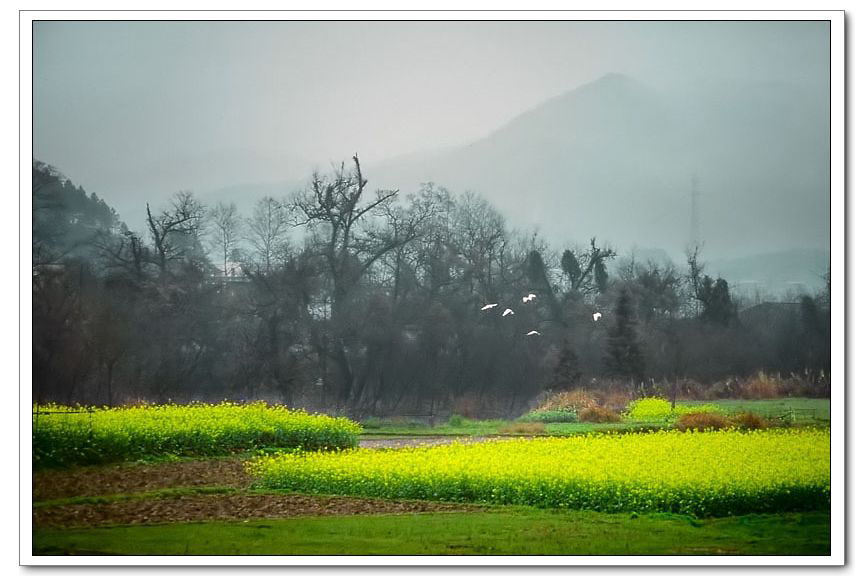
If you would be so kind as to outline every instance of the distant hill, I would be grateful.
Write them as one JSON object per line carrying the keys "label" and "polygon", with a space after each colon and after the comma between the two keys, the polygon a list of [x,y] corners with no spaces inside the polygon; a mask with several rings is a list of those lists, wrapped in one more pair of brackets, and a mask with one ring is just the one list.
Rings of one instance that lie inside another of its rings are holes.
{"label": "distant hill", "polygon": [[[456,192],[477,191],[493,203],[514,227],[537,229],[554,246],[583,245],[593,236],[614,246],[622,255],[633,247],[664,250],[673,258],[681,257],[689,238],[691,178],[698,176],[702,241],[706,258],[739,258],[778,250],[827,249],[829,218],[827,103],[801,86],[783,83],[728,82],[660,90],[625,75],[611,74],[544,102],[488,135],[461,147],[420,151],[363,167],[371,189],[398,187],[403,194],[416,191],[421,182],[431,181]],[[216,153],[224,159],[224,175],[211,176],[190,187],[206,202],[235,201],[244,213],[250,212],[253,202],[264,195],[282,196],[306,185],[313,165],[297,159],[279,160],[244,152]],[[224,176],[255,178],[234,186]],[[162,170],[177,185],[171,169]],[[197,165],[184,161],[184,172]],[[136,207],[133,222],[143,217]],[[129,210],[117,209],[125,220]]]}
{"label": "distant hill", "polygon": [[527,228],[539,227],[545,236],[556,243],[586,242],[593,234],[624,251],[633,245],[683,251],[689,235],[691,176],[699,175],[701,198],[701,236],[711,254],[729,256],[786,248],[827,246],[828,216],[827,106],[802,88],[788,84],[728,83],[662,93],[630,77],[612,74],[557,97],[521,115],[493,133],[466,146],[422,156],[403,157],[371,167],[366,174],[376,186],[398,187],[404,192],[414,191],[420,182],[431,181],[455,191],[476,190],[493,202],[512,223]]}
{"label": "distant hill", "polygon": [[824,277],[830,266],[830,256],[828,250],[808,249],[799,249],[772,253],[754,255],[741,258],[717,260],[706,262],[706,272],[724,278],[733,285],[739,295],[752,295],[757,292],[763,296],[775,297],[780,301],[788,292],[815,293],[825,287]]}
{"label": "distant hill", "polygon": [[274,156],[246,149],[227,149],[201,153],[195,156],[177,158],[165,157],[154,162],[144,164],[131,175],[123,177],[123,185],[143,186],[138,188],[127,188],[111,187],[110,177],[102,182],[109,186],[105,193],[123,193],[116,208],[120,216],[132,228],[139,231],[145,228],[145,202],[149,202],[154,209],[161,209],[169,204],[172,194],[181,190],[191,190],[205,204],[212,205],[222,201],[233,201],[243,213],[250,213],[256,200],[266,195],[280,197],[301,186],[304,175],[314,166],[296,155]]}
{"label": "distant hill", "polygon": [[[764,300],[784,300],[788,295],[815,294],[825,287],[824,277],[830,266],[830,252],[823,249],[791,249],[782,251],[729,258],[710,258],[704,260],[705,273],[713,278],[721,277],[728,281],[735,294],[752,300],[758,297]],[[686,275],[687,267],[684,254],[668,254],[664,249],[649,249],[635,248],[620,254],[611,267],[616,272],[633,258],[640,263],[654,262],[660,266],[672,264]]]}

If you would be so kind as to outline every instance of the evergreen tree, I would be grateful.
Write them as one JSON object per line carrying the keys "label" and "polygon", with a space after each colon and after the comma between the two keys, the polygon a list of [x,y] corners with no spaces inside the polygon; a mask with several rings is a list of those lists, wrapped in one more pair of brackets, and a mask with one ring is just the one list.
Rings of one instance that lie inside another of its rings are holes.
{"label": "evergreen tree", "polygon": [[608,272],[605,265],[605,261],[600,257],[594,264],[594,278],[597,289],[600,293],[605,293],[608,287],[609,281]]}
{"label": "evergreen tree", "polygon": [[714,282],[710,277],[705,276],[703,282],[702,293],[703,307],[702,319],[715,324],[726,326],[735,321],[737,314],[737,310],[730,294],[728,284],[725,279],[719,278]]}
{"label": "evergreen tree", "polygon": [[561,267],[569,282],[570,290],[574,289],[582,276],[582,267],[581,267],[578,259],[572,250],[566,249],[563,253],[560,261]]}
{"label": "evergreen tree", "polygon": [[616,304],[615,315],[615,323],[608,334],[606,354],[604,358],[604,366],[608,375],[630,378],[634,383],[643,381],[645,367],[643,354],[638,341],[630,296],[626,289],[622,289]]}
{"label": "evergreen tree", "polygon": [[561,349],[558,361],[554,370],[550,381],[546,387],[551,390],[560,391],[571,389],[577,385],[582,375],[579,366],[578,358],[571,348],[568,342],[565,340]]}

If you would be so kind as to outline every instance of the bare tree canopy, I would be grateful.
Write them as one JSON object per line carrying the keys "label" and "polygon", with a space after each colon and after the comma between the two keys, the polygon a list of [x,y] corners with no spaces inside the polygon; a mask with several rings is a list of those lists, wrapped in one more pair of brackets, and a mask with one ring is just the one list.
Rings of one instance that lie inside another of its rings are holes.
{"label": "bare tree canopy", "polygon": [[590,237],[585,248],[552,249],[539,233],[513,231],[490,203],[472,192],[456,195],[432,183],[404,196],[395,190],[370,191],[358,157],[326,174],[314,174],[306,188],[285,199],[261,198],[248,218],[241,217],[234,203],[220,203],[209,210],[189,192],[177,192],[165,210],[143,209],[148,234],[135,234],[95,195],[89,196],[48,166],[34,164],[34,299],[34,357],[38,399],[112,404],[141,398],[168,401],[266,398],[288,404],[366,414],[429,411],[468,400],[513,414],[539,393],[603,376],[628,387],[653,380],[690,378],[709,381],[776,368],[813,380],[830,372],[830,295],[825,292],[784,303],[758,304],[743,312],[724,278],[707,275],[697,249],[690,251],[687,266],[636,261],[635,256],[613,265],[615,249]]}

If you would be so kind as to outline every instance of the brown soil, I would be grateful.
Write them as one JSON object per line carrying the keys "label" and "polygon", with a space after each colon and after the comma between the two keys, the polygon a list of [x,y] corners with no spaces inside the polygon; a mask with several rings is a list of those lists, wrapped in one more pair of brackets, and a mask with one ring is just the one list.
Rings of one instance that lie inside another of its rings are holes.
{"label": "brown soil", "polygon": [[403,514],[456,511],[481,511],[483,507],[459,504],[417,501],[397,501],[355,498],[289,494],[283,495],[257,494],[221,495],[171,497],[149,500],[138,500],[96,505],[76,505],[40,507],[33,510],[33,522],[35,527],[73,527],[124,524],[144,524],[214,520],[229,521],[288,517],[369,514]]}
{"label": "brown soil", "polygon": [[78,496],[94,496],[123,493],[147,492],[166,488],[183,487],[222,486],[242,489],[250,486],[252,480],[244,472],[242,460],[232,459],[149,464],[126,464],[98,467],[83,467],[65,470],[44,470],[33,473],[33,501],[50,500]]}
{"label": "brown soil", "polygon": [[[228,459],[178,462],[154,464],[119,464],[104,466],[79,467],[71,469],[41,470],[33,473],[33,501],[50,500],[78,496],[94,496],[123,493],[144,492],[176,487],[223,486],[235,488],[248,488],[252,481],[244,472],[242,459]],[[428,438],[418,437],[403,437],[376,439],[360,439],[359,447],[378,448],[392,448],[423,445],[435,445],[451,443],[455,441],[466,442],[486,441],[490,438],[474,437],[433,436]]]}
{"label": "brown soil", "polygon": [[41,506],[33,509],[33,525],[41,528],[200,521],[209,520],[242,520],[307,516],[371,514],[404,514],[446,511],[477,511],[484,507],[457,504],[417,501],[397,501],[348,497],[291,494],[259,494],[246,492],[253,480],[245,474],[243,459],[226,459],[152,464],[122,464],[98,467],[85,467],[62,470],[44,470],[33,473],[33,502],[74,497],[98,496],[147,492],[170,488],[209,487],[229,487],[240,491],[236,494],[185,495],[163,495],[153,498],[126,500],[107,503]]}

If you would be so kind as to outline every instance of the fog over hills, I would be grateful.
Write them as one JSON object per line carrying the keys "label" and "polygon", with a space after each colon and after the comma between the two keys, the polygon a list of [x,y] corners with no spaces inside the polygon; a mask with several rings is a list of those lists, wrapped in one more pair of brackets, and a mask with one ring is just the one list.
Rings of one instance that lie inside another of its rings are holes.
{"label": "fog over hills", "polygon": [[[763,281],[771,292],[802,282],[806,288],[818,287],[828,262],[829,199],[827,140],[828,107],[804,87],[788,83],[728,83],[659,90],[628,76],[611,74],[547,101],[517,117],[489,135],[458,148],[423,151],[365,166],[371,188],[398,188],[403,194],[415,191],[422,182],[434,182],[455,192],[476,191],[491,201],[515,228],[538,229],[553,247],[585,244],[592,235],[625,253],[633,249],[658,249],[680,263],[690,239],[691,194],[696,177],[698,197],[698,235],[710,268],[726,273],[732,281]],[[231,187],[202,194],[206,201],[241,199],[288,193],[302,186],[307,178],[299,176],[295,180]],[[783,274],[766,277],[782,257]]]}
{"label": "fog over hills", "polygon": [[657,249],[679,263],[690,238],[691,180],[698,178],[699,205],[698,240],[705,242],[704,258],[713,261],[793,251],[826,251],[829,223],[829,26],[820,21],[314,22],[171,22],[47,21],[34,24],[33,119],[34,157],[52,165],[112,205],[133,230],[145,231],[145,203],[161,210],[178,190],[190,190],[207,204],[233,200],[245,214],[264,195],[283,197],[304,186],[314,170],[324,171],[357,152],[372,186],[415,192],[421,182],[432,181],[457,193],[471,189],[489,200],[515,228],[538,231],[553,248],[587,243],[593,235],[624,253],[634,248]]}
{"label": "fog over hills", "polygon": [[694,174],[699,181],[700,239],[704,241],[706,255],[717,258],[798,248],[823,248],[827,246],[829,207],[827,144],[827,104],[817,104],[815,96],[791,84],[746,83],[683,88],[661,92],[624,75],[609,75],[549,101],[518,117],[495,132],[464,147],[425,157],[394,161],[369,168],[368,175],[378,186],[393,186],[410,193],[421,181],[432,181],[454,191],[476,190],[495,204],[511,222],[524,228],[538,227],[552,244],[583,243],[593,234],[625,250],[632,246],[664,248],[677,257],[689,241],[691,184]]}
{"label": "fog over hills", "polygon": [[[691,195],[695,176],[698,194],[698,234],[710,269],[725,271],[730,281],[761,281],[770,292],[803,282],[805,288],[817,288],[827,267],[829,221],[828,144],[828,105],[809,89],[791,83],[731,82],[658,89],[631,76],[609,74],[526,111],[492,133],[460,147],[420,151],[381,162],[363,165],[371,188],[397,188],[403,193],[413,193],[422,182],[433,182],[454,192],[475,191],[491,201],[514,227],[538,231],[554,248],[584,244],[594,235],[623,254],[635,249],[655,249],[680,264],[691,235]],[[295,156],[272,157],[246,151],[203,155],[200,160],[174,163],[188,173],[189,166],[212,170],[202,178],[197,194],[206,204],[234,200],[246,214],[262,195],[284,196],[304,186],[313,168],[328,171],[328,164],[314,165]],[[143,219],[139,210],[117,209],[133,228]],[[239,176],[267,178],[232,186],[229,177]],[[783,275],[767,276],[782,256]],[[170,167],[159,173],[167,184],[173,180]]]}

